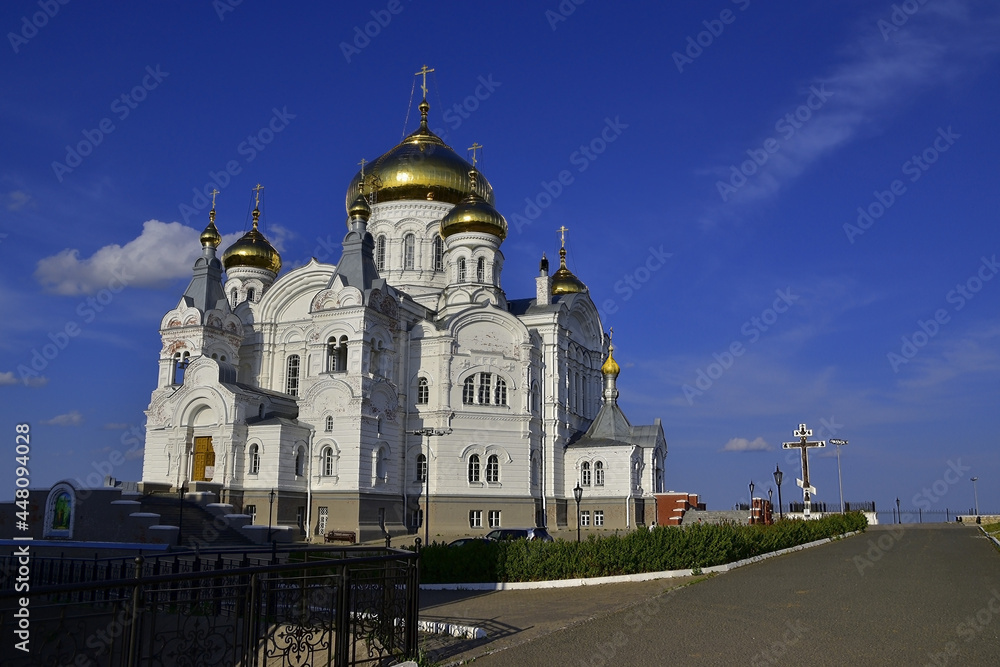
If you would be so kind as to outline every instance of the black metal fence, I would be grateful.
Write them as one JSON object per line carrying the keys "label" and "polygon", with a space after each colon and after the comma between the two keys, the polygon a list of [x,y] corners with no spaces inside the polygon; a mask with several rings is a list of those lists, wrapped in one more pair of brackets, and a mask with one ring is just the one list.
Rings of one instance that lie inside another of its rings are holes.
{"label": "black metal fence", "polygon": [[8,651],[0,661],[5,665],[126,667],[315,665],[389,665],[416,654],[419,578],[419,552],[344,547],[283,550],[279,552],[225,551],[126,559],[62,559],[32,558],[26,570],[31,592],[16,592],[13,581],[26,576],[16,558],[0,559],[0,627],[17,629],[24,597],[28,597],[30,652]]}

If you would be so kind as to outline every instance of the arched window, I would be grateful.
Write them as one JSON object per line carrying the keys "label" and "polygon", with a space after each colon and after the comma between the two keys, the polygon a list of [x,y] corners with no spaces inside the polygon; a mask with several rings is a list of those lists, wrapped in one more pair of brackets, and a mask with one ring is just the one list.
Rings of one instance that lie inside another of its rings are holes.
{"label": "arched window", "polygon": [[494,402],[497,405],[507,405],[507,388],[505,380],[501,377],[497,375]]}
{"label": "arched window", "polygon": [[387,481],[387,454],[384,446],[382,447],[378,447],[373,453],[373,465],[374,475],[373,484],[378,483],[383,483]]}
{"label": "arched window", "polygon": [[190,352],[184,352],[182,353],[178,352],[174,354],[174,384],[183,384],[186,369],[190,363]]}
{"label": "arched window", "polygon": [[459,258],[457,264],[457,282],[462,283],[466,281],[466,262],[465,258]]}
{"label": "arched window", "polygon": [[329,433],[333,431],[334,421],[334,416],[327,416],[325,420],[325,432]]}
{"label": "arched window", "polygon": [[428,404],[429,400],[429,386],[426,378],[420,378],[418,381],[416,403],[421,405]]}
{"label": "arched window", "polygon": [[581,486],[589,487],[591,484],[591,464],[588,462],[583,462],[581,469]]}
{"label": "arched window", "polygon": [[604,465],[602,461],[598,461],[594,463],[594,485],[598,487],[604,487],[605,474]]}
{"label": "arched window", "polygon": [[494,261],[492,266],[493,268],[492,274],[492,278],[491,282],[495,285],[499,285],[500,265],[498,261]]}
{"label": "arched window", "polygon": [[286,383],[286,393],[294,396],[298,396],[299,384],[300,358],[299,355],[290,355],[287,360]]}
{"label": "arched window", "polygon": [[256,293],[254,288],[249,288],[247,291],[247,300],[251,302],[254,302]]}
{"label": "arched window", "polygon": [[469,459],[468,470],[468,481],[471,483],[478,483],[480,480],[480,457],[476,454],[472,454]]}
{"label": "arched window", "polygon": [[416,472],[417,474],[416,481],[423,482],[427,480],[427,457],[423,454],[418,454],[416,462]]}
{"label": "arched window", "polygon": [[539,478],[539,463],[537,454],[533,451],[530,458],[530,481],[533,486],[538,484]]}
{"label": "arched window", "polygon": [[443,239],[439,236],[435,236],[433,243],[433,263],[434,271],[438,272],[443,271]]}
{"label": "arched window", "polygon": [[479,383],[477,399],[479,404],[490,404],[491,393],[492,374],[488,373],[479,373]]}
{"label": "arched window", "polygon": [[376,240],[375,251],[375,261],[377,270],[381,272],[385,269],[386,249],[386,239],[385,235],[379,235]]}
{"label": "arched window", "polygon": [[296,454],[294,463],[295,475],[301,477],[304,473],[304,452],[301,447],[296,450]]}
{"label": "arched window", "polygon": [[413,234],[407,234],[404,238],[404,269],[414,269],[415,242],[415,238]]}
{"label": "arched window", "polygon": [[347,336],[340,336],[339,342],[336,337],[329,337],[327,344],[327,370],[330,372],[345,372],[347,369]]}
{"label": "arched window", "polygon": [[383,364],[383,356],[384,351],[382,342],[374,338],[370,339],[370,359],[369,372],[374,375],[383,375],[384,373],[382,366]]}
{"label": "arched window", "polygon": [[238,297],[238,293],[237,289],[233,288],[231,291],[231,301],[234,307],[236,305]]}
{"label": "arched window", "polygon": [[485,283],[485,258],[480,257],[477,262],[477,271],[476,278],[477,282],[481,283]]}
{"label": "arched window", "polygon": [[486,473],[486,483],[499,483],[499,460],[497,455],[490,455],[487,460]]}
{"label": "arched window", "polygon": [[334,476],[336,472],[335,461],[335,457],[334,448],[327,446],[323,448],[321,455],[322,475],[328,477]]}
{"label": "arched window", "polygon": [[475,400],[475,375],[471,375],[465,379],[463,387],[463,404],[474,404]]}
{"label": "arched window", "polygon": [[531,388],[531,404],[530,408],[533,413],[538,411],[539,406],[540,398],[539,386],[537,382],[533,382]]}
{"label": "arched window", "polygon": [[260,465],[260,454],[259,445],[255,444],[251,444],[249,451],[248,473],[252,475],[256,475],[259,473]]}

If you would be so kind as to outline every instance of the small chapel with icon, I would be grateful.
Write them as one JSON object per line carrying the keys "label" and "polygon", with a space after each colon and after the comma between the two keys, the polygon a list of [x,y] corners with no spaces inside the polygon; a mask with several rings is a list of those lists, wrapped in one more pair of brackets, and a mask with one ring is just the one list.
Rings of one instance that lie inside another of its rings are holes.
{"label": "small chapel with icon", "polygon": [[257,186],[250,230],[218,257],[221,240],[214,201],[188,287],[162,319],[158,379],[148,407],[142,492],[211,496],[261,525],[290,526],[301,539],[316,540],[330,530],[354,530],[362,540],[414,532],[436,535],[475,535],[499,527],[576,528],[575,487],[583,489],[580,508],[583,528],[625,529],[653,521],[652,494],[662,492],[667,447],[661,423],[633,426],[617,403],[620,366],[584,281],[568,269],[564,227],[556,271],[542,255],[533,295],[511,299],[501,287],[507,220],[495,209],[492,185],[477,167],[476,145],[467,161],[429,129],[425,66],[418,128],[372,162],[364,162],[346,189],[346,226],[342,254],[335,265],[314,260],[282,274],[282,259],[266,237]]}

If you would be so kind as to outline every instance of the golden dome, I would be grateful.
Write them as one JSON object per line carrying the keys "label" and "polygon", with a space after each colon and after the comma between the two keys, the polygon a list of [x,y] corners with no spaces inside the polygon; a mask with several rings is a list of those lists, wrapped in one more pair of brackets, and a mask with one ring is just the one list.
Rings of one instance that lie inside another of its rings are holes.
{"label": "golden dome", "polygon": [[551,292],[554,295],[588,292],[588,289],[585,284],[568,269],[565,262],[566,254],[565,248],[560,248],[560,268],[552,275]]}
{"label": "golden dome", "polygon": [[367,222],[371,214],[371,209],[363,195],[359,194],[355,199],[353,203],[348,207],[347,212],[350,219],[361,218]]}
{"label": "golden dome", "polygon": [[616,378],[620,373],[620,367],[613,358],[613,352],[614,348],[613,344],[610,344],[608,357],[602,366],[601,369],[602,374],[606,376],[611,376]]}
{"label": "golden dome", "polygon": [[483,232],[499,237],[501,241],[506,237],[508,229],[506,220],[493,206],[482,198],[475,190],[479,174],[474,168],[469,171],[469,180],[472,185],[473,189],[464,199],[447,213],[440,223],[440,233],[443,238],[462,232]]}
{"label": "golden dome", "polygon": [[220,245],[222,238],[214,222],[215,216],[215,209],[213,208],[210,213],[210,221],[208,225],[202,233],[200,237],[200,241],[203,246],[209,246],[216,248]]}
{"label": "golden dome", "polygon": [[355,175],[348,188],[345,205],[349,206],[362,191],[362,172],[364,176],[364,192],[376,191],[377,202],[406,200],[428,200],[459,204],[473,191],[491,205],[495,202],[492,187],[486,179],[481,177],[476,184],[470,183],[469,172],[472,166],[427,127],[427,115],[429,106],[425,100],[420,104],[421,118],[420,127],[401,142]]}
{"label": "golden dome", "polygon": [[268,270],[276,274],[281,270],[281,260],[279,254],[258,229],[259,208],[253,210],[253,228],[245,234],[225,251],[222,257],[223,264],[227,271],[236,267],[254,267]]}

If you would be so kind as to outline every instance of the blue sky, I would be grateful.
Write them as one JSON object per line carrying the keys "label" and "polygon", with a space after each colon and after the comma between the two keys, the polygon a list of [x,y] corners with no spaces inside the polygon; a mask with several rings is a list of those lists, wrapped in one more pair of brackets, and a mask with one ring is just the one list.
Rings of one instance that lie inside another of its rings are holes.
{"label": "blue sky", "polygon": [[[842,453],[845,498],[929,510],[969,510],[977,475],[980,508],[1000,509],[997,399],[1000,374],[1000,237],[996,226],[1000,47],[1000,7],[988,2],[655,2],[423,3],[407,1],[286,5],[248,1],[106,4],[17,1],[1,7],[0,131],[0,396],[13,452],[14,423],[32,424],[32,479],[38,484],[108,472],[122,479],[140,479],[143,413],[155,383],[159,321],[185,288],[209,207],[199,192],[219,187],[217,224],[229,243],[247,228],[251,187],[265,185],[265,232],[282,251],[286,269],[316,257],[335,262],[345,228],[344,195],[360,159],[374,159],[417,125],[415,73],[424,63],[437,70],[428,77],[431,125],[457,150],[483,143],[481,165],[510,224],[503,283],[509,298],[530,296],[540,253],[557,254],[559,226],[566,225],[570,268],[585,282],[615,337],[622,405],[634,424],[661,417],[668,442],[667,488],[699,493],[716,510],[746,498],[750,479],[766,492],[776,463],[787,473],[783,499],[797,499],[798,457],[780,449],[801,421],[820,437],[849,439]],[[831,446],[811,461],[817,500],[838,501],[836,454]],[[0,498],[13,496],[13,466],[0,479]]]}

